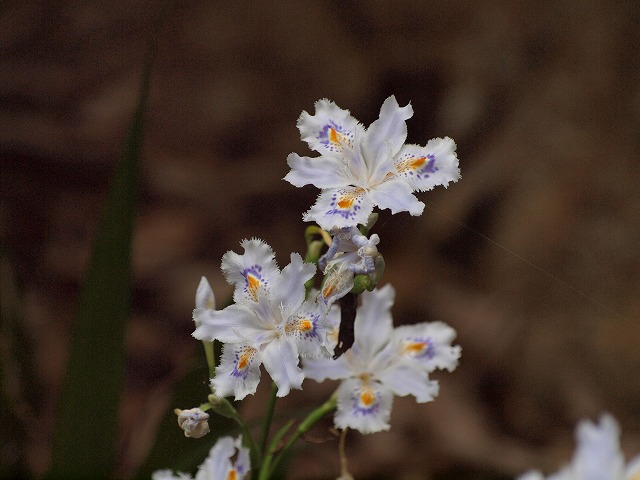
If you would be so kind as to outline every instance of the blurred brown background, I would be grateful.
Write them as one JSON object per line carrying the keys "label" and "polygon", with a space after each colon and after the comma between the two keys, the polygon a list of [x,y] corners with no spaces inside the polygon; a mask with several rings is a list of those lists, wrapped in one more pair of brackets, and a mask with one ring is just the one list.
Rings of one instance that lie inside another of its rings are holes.
{"label": "blurred brown background", "polygon": [[[348,449],[355,478],[427,478],[446,471],[490,472],[512,476],[535,465],[550,472],[569,459],[576,420],[610,410],[621,422],[626,455],[640,453],[640,139],[640,3],[635,1],[425,2],[338,1],[282,2],[177,1],[164,27],[153,77],[146,134],[141,199],[135,238],[135,313],[128,332],[127,388],[123,407],[121,473],[126,476],[144,457],[159,417],[170,407],[171,386],[199,345],[191,338],[193,297],[201,275],[207,275],[222,302],[231,292],[219,273],[220,256],[244,238],[258,236],[273,245],[281,265],[288,263],[289,252],[304,250],[302,214],[314,201],[316,188],[297,189],[283,181],[288,152],[308,153],[294,124],[300,113],[327,96],[367,125],[375,119],[382,101],[391,94],[414,107],[407,141],[424,145],[432,137],[449,135],[457,141],[463,179],[450,187],[419,195],[428,206],[421,218],[383,213],[376,228],[387,265],[383,283],[392,283],[398,291],[394,314],[397,324],[440,319],[456,327],[463,350],[460,367],[452,374],[440,375],[441,395],[433,404],[418,405],[411,399],[395,399],[391,432],[364,437],[352,434]],[[28,430],[29,463],[36,474],[46,470],[55,399],[64,370],[66,339],[112,168],[118,159],[137,93],[146,43],[160,8],[155,1],[102,2],[40,1],[5,1],[0,8],[0,232],[10,279],[15,282],[37,364],[34,380],[40,387]],[[292,465],[291,478],[335,478],[339,472],[335,439],[308,451]],[[279,405],[301,405],[326,398],[333,386],[309,384]],[[259,416],[264,389],[246,404],[246,415]],[[20,375],[14,375],[11,396],[24,395]]]}

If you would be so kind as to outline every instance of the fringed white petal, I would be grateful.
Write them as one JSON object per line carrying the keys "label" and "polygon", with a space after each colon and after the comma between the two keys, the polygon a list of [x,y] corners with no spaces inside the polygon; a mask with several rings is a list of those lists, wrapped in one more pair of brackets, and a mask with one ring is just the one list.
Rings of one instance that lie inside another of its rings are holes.
{"label": "fringed white petal", "polygon": [[275,259],[275,255],[271,247],[262,240],[254,238],[250,240],[244,240],[240,243],[245,253],[241,255],[229,250],[223,257],[221,267],[224,275],[229,283],[235,285],[234,298],[235,303],[256,301],[260,290],[269,291],[270,283],[279,272]]}
{"label": "fringed white petal", "polygon": [[441,185],[447,187],[450,182],[457,182],[460,177],[459,163],[455,152],[456,144],[450,137],[431,139],[425,147],[409,144],[404,146],[394,160],[397,176],[404,178],[414,191],[427,191]]}
{"label": "fringed white petal", "polygon": [[362,146],[363,155],[368,168],[370,183],[375,184],[380,182],[388,172],[393,171],[393,158],[400,150],[406,139],[407,133],[406,120],[412,117],[413,110],[410,104],[400,107],[394,95],[385,100],[380,110],[379,119],[372,123],[365,133]]}
{"label": "fringed white petal", "polygon": [[224,344],[220,364],[216,369],[215,377],[210,381],[215,391],[216,395],[223,397],[234,395],[236,400],[241,400],[246,396],[250,394],[254,394],[260,380],[260,366],[262,361],[260,352],[256,349],[245,343],[238,343],[234,344]]}
{"label": "fringed white petal", "polygon": [[341,383],[337,391],[337,411],[334,418],[335,426],[341,429],[350,428],[355,429],[365,434],[388,430],[390,426],[389,421],[394,394],[377,381],[364,382],[359,379],[348,379]]}
{"label": "fringed white petal", "polygon": [[316,202],[302,218],[306,221],[314,221],[322,228],[328,231],[333,229],[354,226],[358,224],[364,224],[373,210],[373,204],[366,191],[360,188],[349,186],[341,188],[323,190]]}

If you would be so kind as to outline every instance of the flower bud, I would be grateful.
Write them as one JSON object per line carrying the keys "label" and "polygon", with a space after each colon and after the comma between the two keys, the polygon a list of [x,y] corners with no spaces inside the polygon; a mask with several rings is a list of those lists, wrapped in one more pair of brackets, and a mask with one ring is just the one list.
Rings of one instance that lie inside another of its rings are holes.
{"label": "flower bud", "polygon": [[186,437],[195,438],[200,438],[207,434],[210,431],[208,423],[209,415],[200,408],[194,408],[186,410],[175,409],[174,412],[177,416],[178,425],[184,430]]}

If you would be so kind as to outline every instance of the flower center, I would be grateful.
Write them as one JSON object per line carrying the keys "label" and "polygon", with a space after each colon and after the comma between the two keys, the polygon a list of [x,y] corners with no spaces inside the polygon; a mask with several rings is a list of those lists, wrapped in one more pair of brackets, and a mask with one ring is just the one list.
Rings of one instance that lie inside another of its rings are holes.
{"label": "flower center", "polygon": [[227,475],[226,480],[237,480],[237,475],[236,471],[233,467],[232,469],[230,469]]}

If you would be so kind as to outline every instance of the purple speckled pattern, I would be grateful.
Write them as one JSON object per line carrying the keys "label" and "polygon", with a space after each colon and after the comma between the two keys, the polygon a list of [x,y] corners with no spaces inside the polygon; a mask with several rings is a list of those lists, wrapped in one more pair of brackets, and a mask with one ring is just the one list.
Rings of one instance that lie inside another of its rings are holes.
{"label": "purple speckled pattern", "polygon": [[420,179],[424,178],[428,178],[430,173],[434,173],[439,169],[435,165],[435,157],[432,153],[427,155],[428,161],[422,167],[415,172],[416,176]]}
{"label": "purple speckled pattern", "polygon": [[360,202],[361,204],[361,194],[353,196],[355,205],[354,204],[351,208],[351,204],[349,208],[342,208],[337,204],[340,200],[338,196],[342,197],[347,192],[344,190],[337,190],[332,196],[330,206],[333,207],[325,212],[326,215],[338,215],[348,220],[356,217],[357,212],[361,209]]}
{"label": "purple speckled pattern", "polygon": [[256,264],[246,268],[242,271],[242,275],[245,279],[245,283],[244,292],[250,294],[249,289],[249,285],[248,276],[251,275],[257,279],[264,288],[267,288],[268,282],[261,274],[262,270],[262,266]]}
{"label": "purple speckled pattern", "polygon": [[380,407],[379,402],[379,392],[374,389],[372,389],[375,396],[375,400],[370,407],[365,407],[361,406],[360,399],[360,394],[354,392],[351,396],[352,404],[353,408],[352,410],[355,416],[361,416],[376,415]]}
{"label": "purple speckled pattern", "polygon": [[[250,347],[244,347],[243,349],[234,351],[234,355],[235,361],[233,370],[231,373],[232,376],[239,378],[246,379],[249,373],[249,367],[253,359],[255,351],[251,352],[253,349]],[[244,355],[248,356],[246,367],[240,370],[238,369],[238,365]]]}

